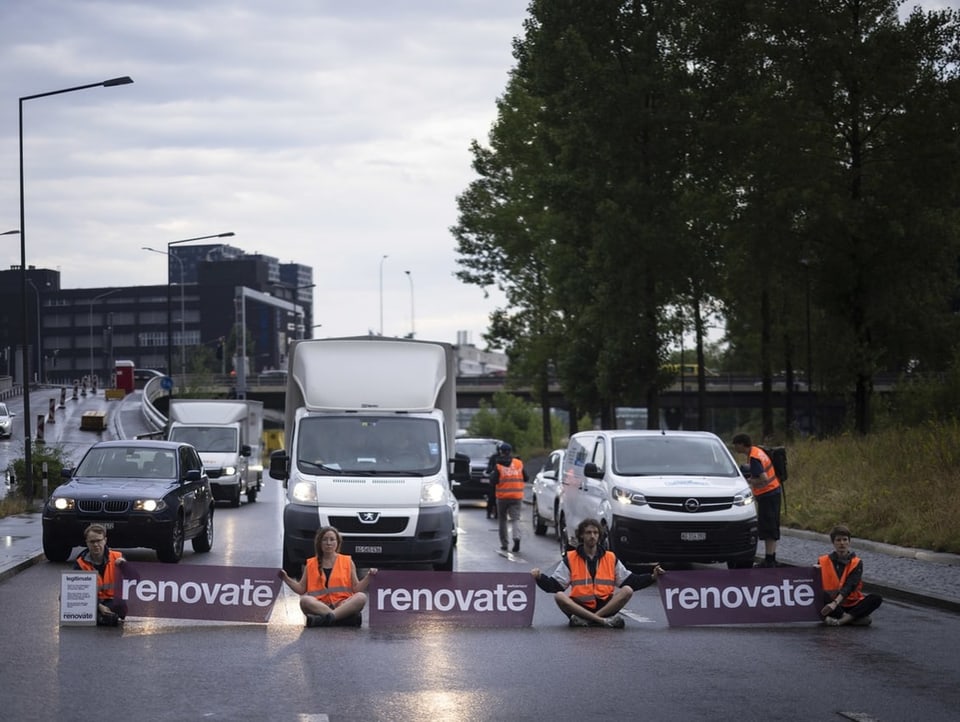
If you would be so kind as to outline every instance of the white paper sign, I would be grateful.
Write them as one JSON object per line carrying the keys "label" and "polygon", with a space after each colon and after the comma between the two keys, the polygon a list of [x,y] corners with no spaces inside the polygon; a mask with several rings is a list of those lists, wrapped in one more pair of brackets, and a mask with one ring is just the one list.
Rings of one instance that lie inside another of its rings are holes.
{"label": "white paper sign", "polygon": [[97,621],[98,601],[97,594],[98,574],[94,571],[71,571],[62,573],[61,580],[60,603],[60,626],[95,626]]}

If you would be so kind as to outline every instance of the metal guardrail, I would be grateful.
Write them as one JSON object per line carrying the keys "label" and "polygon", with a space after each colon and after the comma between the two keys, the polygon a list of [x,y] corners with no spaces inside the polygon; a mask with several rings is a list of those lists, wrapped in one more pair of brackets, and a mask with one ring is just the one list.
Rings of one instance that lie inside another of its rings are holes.
{"label": "metal guardrail", "polygon": [[155,432],[160,432],[165,429],[167,422],[167,417],[159,412],[153,404],[153,400],[167,394],[161,385],[162,377],[157,377],[149,380],[145,385],[142,394],[141,407],[141,411],[147,426]]}

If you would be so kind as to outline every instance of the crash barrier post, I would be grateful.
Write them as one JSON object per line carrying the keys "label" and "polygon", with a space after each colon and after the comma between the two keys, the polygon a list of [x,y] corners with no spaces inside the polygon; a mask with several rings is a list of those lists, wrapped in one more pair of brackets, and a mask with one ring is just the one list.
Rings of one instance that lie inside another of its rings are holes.
{"label": "crash barrier post", "polygon": [[55,418],[56,398],[49,398],[49,406],[47,419],[47,423],[55,423]]}
{"label": "crash barrier post", "polygon": [[66,393],[66,388],[61,386],[59,404],[60,409],[65,407]]}
{"label": "crash barrier post", "polygon": [[36,439],[37,443],[44,443],[44,429],[45,415],[39,414],[37,418],[37,422]]}

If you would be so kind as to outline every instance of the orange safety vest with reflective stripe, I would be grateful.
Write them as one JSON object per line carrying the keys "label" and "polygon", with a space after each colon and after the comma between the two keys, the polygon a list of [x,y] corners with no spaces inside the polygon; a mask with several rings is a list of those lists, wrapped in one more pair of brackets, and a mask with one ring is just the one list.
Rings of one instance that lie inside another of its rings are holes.
{"label": "orange safety vest with reflective stripe", "polygon": [[496,486],[496,499],[522,500],[524,492],[523,465],[519,459],[513,458],[509,466],[497,465],[498,475],[498,482]]}
{"label": "orange safety vest with reflective stripe", "polygon": [[[116,560],[122,557],[121,553],[116,551],[108,550],[107,555],[107,562],[104,567],[103,574],[98,577],[98,601],[113,599],[115,596],[115,590],[117,581],[116,564]],[[85,555],[81,555],[76,558],[76,563],[83,571],[97,571],[97,568],[87,559]]]}
{"label": "orange safety vest with reflective stripe", "polygon": [[771,492],[780,487],[781,483],[777,476],[770,458],[762,449],[756,446],[752,446],[749,453],[751,459],[755,458],[761,462],[763,470],[763,475],[764,485],[758,489],[753,489],[752,494],[756,496]]}
{"label": "orange safety vest with reflective stripe", "polygon": [[[860,562],[859,558],[854,554],[845,566],[842,576],[838,579],[833,562],[829,555],[824,555],[819,558],[823,591],[832,598],[836,596],[845,583],[850,573]],[[849,607],[855,605],[864,598],[862,591],[862,579],[854,589],[842,600],[841,607]]]}
{"label": "orange safety vest with reflective stripe", "polygon": [[353,594],[351,556],[338,554],[329,577],[329,585],[320,565],[319,557],[311,557],[306,561],[307,583],[306,594],[315,597],[329,606],[335,606]]}
{"label": "orange safety vest with reflective stripe", "polygon": [[616,569],[617,557],[611,552],[607,551],[598,559],[595,577],[590,578],[587,562],[576,550],[571,550],[566,553],[567,562],[570,569],[570,595],[572,599],[588,609],[594,609],[598,606],[598,602],[603,602],[614,594],[616,582]]}

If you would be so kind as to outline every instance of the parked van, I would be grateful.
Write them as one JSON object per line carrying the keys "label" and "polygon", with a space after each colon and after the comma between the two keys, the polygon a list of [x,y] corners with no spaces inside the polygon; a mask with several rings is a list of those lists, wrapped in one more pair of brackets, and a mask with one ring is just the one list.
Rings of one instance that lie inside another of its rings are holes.
{"label": "parked van", "polygon": [[563,459],[558,530],[562,549],[572,542],[576,526],[586,517],[600,520],[608,545],[626,565],[669,562],[702,563],[726,562],[730,568],[753,566],[757,542],[757,518],[753,495],[734,457],[720,438],[710,432],[653,430],[602,430],[577,433],[571,437]]}

